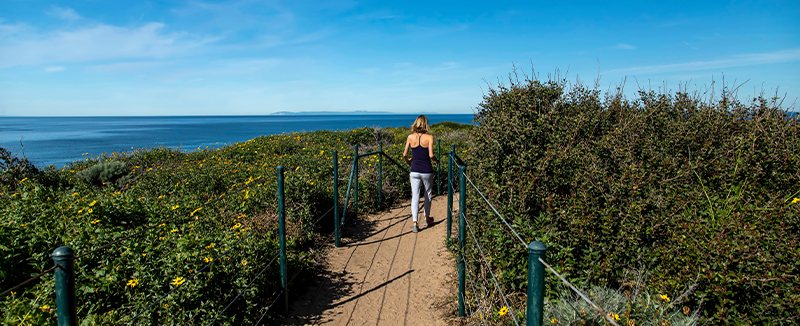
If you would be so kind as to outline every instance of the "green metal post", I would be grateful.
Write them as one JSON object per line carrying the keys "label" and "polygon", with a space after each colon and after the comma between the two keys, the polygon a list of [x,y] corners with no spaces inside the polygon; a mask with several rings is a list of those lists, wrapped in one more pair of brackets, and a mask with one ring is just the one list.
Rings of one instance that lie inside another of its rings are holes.
{"label": "green metal post", "polygon": [[542,241],[533,241],[528,246],[529,259],[528,264],[527,308],[527,326],[541,326],[543,321],[543,303],[544,281],[544,266],[539,260],[539,258],[545,259],[547,247]]}
{"label": "green metal post", "polygon": [[451,238],[452,222],[452,214],[453,194],[454,190],[453,184],[454,180],[453,175],[453,153],[452,151],[447,154],[448,158],[447,179],[448,183],[447,188],[448,192],[447,203],[447,239],[450,240]]}
{"label": "green metal post", "polygon": [[280,164],[277,168],[277,180],[279,227],[279,239],[280,261],[280,268],[281,282],[284,292],[284,305],[286,314],[288,315],[288,291],[287,268],[288,263],[286,254],[285,241],[286,243],[285,232],[285,209],[284,186],[284,167]]}
{"label": "green metal post", "polygon": [[[378,209],[381,210],[382,208],[382,155],[378,153],[378,175],[379,173],[378,180],[378,205],[379,205]],[[379,142],[379,151],[382,152],[382,142],[383,141]]]}
{"label": "green metal post", "polygon": [[55,284],[57,317],[58,326],[77,326],[75,286],[74,263],[74,250],[66,246],[62,246],[55,249],[51,255],[55,265],[57,266],[55,270]]}
{"label": "green metal post", "polygon": [[340,230],[338,208],[338,151],[334,149],[333,156],[333,173],[334,179],[333,183],[334,201],[334,220],[335,226],[334,230],[335,236],[335,247],[340,247]]}
{"label": "green metal post", "polygon": [[355,174],[354,181],[354,202],[353,206],[354,210],[354,214],[353,223],[355,223],[357,219],[358,213],[358,171],[358,157],[359,153],[358,144],[354,144],[354,170]]}
{"label": "green metal post", "polygon": [[464,295],[465,291],[465,268],[464,255],[466,222],[465,217],[466,213],[465,208],[466,204],[465,199],[466,188],[465,179],[465,173],[466,167],[461,166],[459,170],[459,212],[458,210],[459,218],[459,271],[458,269],[459,277],[459,300],[458,305],[459,313],[459,317],[464,317],[465,315]]}
{"label": "green metal post", "polygon": [[[440,169],[441,164],[437,164],[437,196],[441,195],[441,186]],[[441,139],[437,139],[437,160],[441,161],[440,146]]]}
{"label": "green metal post", "polygon": [[455,144],[453,142],[451,145],[451,150],[454,155],[456,152],[455,148]]}

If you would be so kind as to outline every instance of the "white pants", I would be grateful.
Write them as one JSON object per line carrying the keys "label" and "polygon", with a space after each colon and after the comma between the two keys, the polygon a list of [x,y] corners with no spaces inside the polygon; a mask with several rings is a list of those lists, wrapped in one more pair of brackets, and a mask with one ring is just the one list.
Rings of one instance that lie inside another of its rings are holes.
{"label": "white pants", "polygon": [[432,185],[433,173],[426,173],[410,172],[410,180],[412,191],[411,209],[413,222],[417,222],[418,218],[420,191],[421,182],[423,184],[425,189],[424,200],[424,217],[430,217],[430,211],[432,191]]}

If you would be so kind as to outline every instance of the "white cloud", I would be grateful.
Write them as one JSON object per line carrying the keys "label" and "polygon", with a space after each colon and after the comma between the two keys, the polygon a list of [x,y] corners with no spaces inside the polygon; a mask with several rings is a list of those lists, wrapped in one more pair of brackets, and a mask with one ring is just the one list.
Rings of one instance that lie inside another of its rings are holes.
{"label": "white cloud", "polygon": [[610,70],[602,73],[612,73],[632,75],[640,74],[661,73],[704,70],[744,66],[787,62],[800,61],[800,48],[764,53],[744,54],[731,56],[726,58],[708,61],[701,61],[664,65],[643,66]]}
{"label": "white cloud", "polygon": [[140,27],[130,28],[102,24],[71,30],[60,30],[42,34],[28,31],[19,32],[19,28],[6,28],[7,25],[0,25],[0,32],[8,29],[13,31],[9,37],[0,40],[0,68],[22,65],[31,65],[64,62],[83,62],[106,59],[141,58],[161,58],[173,55],[188,54],[205,44],[215,41],[215,39],[190,40],[186,33],[163,33],[164,23],[149,23]]}
{"label": "white cloud", "polygon": [[61,66],[48,66],[43,69],[44,72],[59,72],[65,70],[65,67]]}
{"label": "white cloud", "polygon": [[50,15],[64,20],[77,20],[82,17],[74,10],[70,8],[63,8],[56,6],[54,6],[51,11],[46,13]]}
{"label": "white cloud", "polygon": [[636,46],[624,43],[623,43],[616,44],[618,45],[608,47],[609,49],[628,50],[636,50]]}

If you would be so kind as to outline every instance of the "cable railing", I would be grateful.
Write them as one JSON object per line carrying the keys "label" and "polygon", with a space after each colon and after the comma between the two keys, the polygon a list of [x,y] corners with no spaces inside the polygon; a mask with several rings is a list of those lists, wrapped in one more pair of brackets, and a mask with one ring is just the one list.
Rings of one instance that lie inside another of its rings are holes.
{"label": "cable railing", "polygon": [[[264,273],[277,262],[280,270],[280,289],[272,294],[276,296],[269,305],[262,307],[263,313],[254,325],[259,325],[267,318],[274,305],[282,298],[285,311],[288,315],[288,303],[289,287],[304,269],[297,270],[289,280],[287,271],[288,263],[285,226],[286,214],[284,183],[284,167],[279,165],[276,169],[277,196],[278,206],[277,214],[259,226],[253,225],[252,230],[222,252],[195,271],[187,278],[180,277],[173,280],[174,287],[151,302],[145,307],[134,312],[129,318],[120,320],[123,325],[133,324],[160,302],[197,278],[213,265],[220,263],[221,258],[226,257],[240,245],[278,218],[278,253],[268,258],[269,262],[244,286],[240,288],[238,292],[206,325],[212,325],[223,316]],[[96,254],[125,241],[139,236],[170,223],[193,216],[199,211],[210,205],[231,197],[229,194],[243,191],[251,181],[239,187],[229,189],[227,193],[212,198],[195,208],[187,209],[182,213],[159,221],[148,227],[143,228],[121,238],[116,239],[77,256],[72,248],[64,246],[58,248],[51,254],[55,265],[35,276],[3,292],[1,296],[25,286],[51,272],[55,273],[56,309],[59,325],[77,325],[77,313],[75,283],[75,260]],[[321,252],[321,247],[326,245],[331,238],[335,238],[334,246],[339,247],[342,228],[347,220],[351,189],[353,197],[352,216],[358,216],[358,201],[359,187],[358,182],[359,158],[378,155],[378,189],[382,189],[382,162],[384,157],[394,165],[407,172],[407,168],[383,151],[383,144],[379,142],[379,150],[359,155],[358,145],[354,145],[354,152],[347,189],[344,200],[344,209],[339,214],[339,199],[338,174],[339,166],[338,151],[333,150],[333,205],[325,212],[315,219],[302,235],[306,235],[316,229],[319,223],[333,211],[334,219],[334,232],[323,240],[313,253]],[[295,207],[316,193],[312,192],[291,207]],[[382,192],[378,190],[378,207],[382,208]],[[266,184],[267,179],[260,184]]]}
{"label": "cable railing", "polygon": [[[470,178],[466,175],[467,163],[457,155],[454,148],[448,153],[447,190],[448,194],[447,207],[447,233],[448,245],[450,244],[452,225],[453,195],[456,191],[456,182],[458,189],[458,248],[448,248],[455,251],[458,271],[458,317],[467,317],[465,283],[465,275],[467,275],[475,297],[475,302],[480,312],[480,320],[486,326],[486,314],[483,310],[488,304],[481,304],[475,282],[468,268],[465,253],[467,249],[466,233],[469,232],[476,248],[475,254],[481,259],[477,263],[487,270],[492,279],[492,284],[498,292],[506,310],[503,314],[510,313],[514,325],[520,325],[521,321],[517,321],[517,315],[501,287],[490,263],[486,260],[487,256],[471,226],[467,218],[466,197],[467,183],[469,183],[483,201],[502,222],[508,232],[513,235],[528,252],[527,294],[525,315],[526,319],[524,324],[530,326],[543,324],[544,294],[544,269],[549,270],[572,291],[589,304],[605,322],[615,326],[619,326],[611,315],[592,301],[576,287],[570,283],[545,261],[546,245],[539,241],[533,241],[527,245],[508,221],[485,196]],[[512,247],[505,250],[513,250]]]}

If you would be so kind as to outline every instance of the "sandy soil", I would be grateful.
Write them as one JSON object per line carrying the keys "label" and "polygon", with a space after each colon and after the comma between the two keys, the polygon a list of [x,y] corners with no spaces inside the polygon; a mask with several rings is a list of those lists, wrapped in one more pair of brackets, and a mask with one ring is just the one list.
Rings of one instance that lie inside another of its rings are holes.
{"label": "sandy soil", "polygon": [[432,215],[436,221],[426,228],[420,213],[420,232],[413,233],[409,204],[369,216],[355,226],[346,227],[340,248],[329,248],[327,256],[327,273],[309,285],[305,295],[292,299],[290,317],[282,322],[287,325],[447,325],[436,305],[441,303],[448,294],[448,274],[452,274],[453,264],[445,247],[446,227],[446,196],[439,196],[433,200]]}

